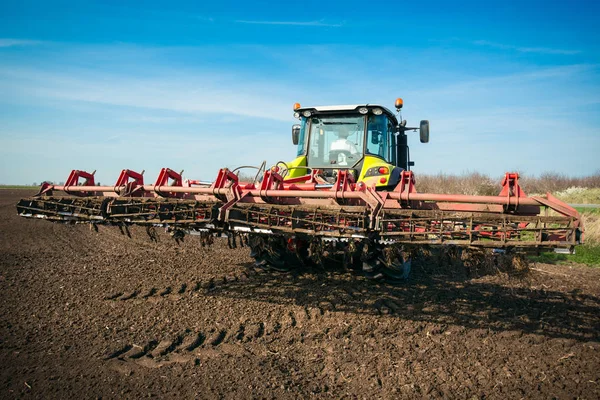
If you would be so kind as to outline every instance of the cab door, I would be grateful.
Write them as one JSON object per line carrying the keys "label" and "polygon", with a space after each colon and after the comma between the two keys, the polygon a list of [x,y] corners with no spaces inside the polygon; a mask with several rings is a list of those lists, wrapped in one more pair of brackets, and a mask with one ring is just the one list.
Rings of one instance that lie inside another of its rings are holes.
{"label": "cab door", "polygon": [[395,135],[394,137],[395,128],[392,123],[386,115],[370,115],[368,118],[368,124],[366,150],[366,155],[370,155],[378,157],[384,160],[389,164],[396,165],[395,144]]}

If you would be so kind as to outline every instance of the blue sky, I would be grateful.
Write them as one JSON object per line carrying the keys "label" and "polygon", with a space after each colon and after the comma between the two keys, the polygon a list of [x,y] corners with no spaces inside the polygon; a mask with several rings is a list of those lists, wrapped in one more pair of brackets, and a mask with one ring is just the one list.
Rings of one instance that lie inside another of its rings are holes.
{"label": "blue sky", "polygon": [[533,176],[549,170],[579,176],[600,171],[600,1],[554,1],[290,2],[158,2],[22,2],[0,3],[0,184],[15,184],[65,180],[71,169],[97,170],[97,180],[111,184],[123,168],[146,171],[147,181],[153,181],[162,166],[184,171],[187,178],[212,180],[219,168],[293,159],[295,152],[291,142],[292,104],[310,105],[376,103],[392,108],[395,97],[404,97],[403,118],[414,124],[425,118],[431,123],[431,143],[420,145],[416,134],[410,140],[415,174],[478,171],[497,177],[512,169]]}

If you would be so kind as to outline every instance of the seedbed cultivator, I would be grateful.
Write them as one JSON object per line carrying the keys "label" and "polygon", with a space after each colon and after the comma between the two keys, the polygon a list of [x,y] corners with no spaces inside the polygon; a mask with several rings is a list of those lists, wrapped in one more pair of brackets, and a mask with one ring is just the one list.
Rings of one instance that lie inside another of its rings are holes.
{"label": "seedbed cultivator", "polygon": [[59,222],[115,225],[124,229],[133,224],[146,226],[148,234],[154,239],[156,227],[165,227],[178,242],[187,234],[200,234],[203,244],[210,244],[214,235],[227,235],[230,246],[248,244],[259,266],[276,270],[287,270],[294,265],[311,263],[322,264],[331,260],[342,261],[345,266],[362,269],[367,276],[393,281],[407,277],[413,256],[427,247],[449,249],[468,260],[468,252],[491,253],[514,253],[552,249],[571,251],[582,241],[583,229],[578,212],[548,193],[545,197],[527,197],[520,187],[518,173],[506,173],[499,196],[475,196],[419,193],[411,167],[406,132],[419,130],[420,142],[429,141],[429,121],[423,120],[418,128],[407,127],[399,114],[404,101],[396,99],[396,115],[385,107],[367,104],[346,106],[304,107],[294,104],[294,116],[302,122],[292,127],[292,139],[297,148],[297,158],[288,163],[280,162],[265,171],[262,165],[253,182],[241,182],[235,170],[221,169],[213,182],[184,180],[180,173],[163,167],[154,184],[145,184],[143,174],[124,169],[113,186],[96,186],[93,173],[73,170],[63,186],[44,183],[36,196],[21,200],[17,206],[19,215]]}
{"label": "seedbed cultivator", "polygon": [[183,180],[181,175],[170,169],[163,169],[154,184],[145,185],[143,175],[124,169],[114,186],[96,186],[93,174],[81,171],[72,171],[65,185],[43,184],[38,195],[19,201],[17,208],[20,216],[60,222],[126,226],[134,224],[146,226],[150,235],[155,227],[165,227],[178,240],[186,234],[197,234],[203,237],[226,234],[232,246],[247,243],[258,263],[277,270],[290,268],[293,264],[322,261],[337,254],[348,264],[358,264],[365,272],[397,279],[405,278],[416,246],[456,246],[467,249],[483,248],[509,250],[517,252],[557,248],[570,250],[581,241],[581,223],[577,211],[549,194],[545,197],[527,197],[520,187],[517,174],[506,173],[499,196],[472,196],[417,193],[414,174],[410,171],[402,171],[399,184],[392,191],[381,191],[354,180],[347,171],[339,171],[335,183],[325,183],[317,169],[302,177],[284,179],[275,167],[265,172],[260,182],[240,182],[237,175],[222,168],[213,184]]}

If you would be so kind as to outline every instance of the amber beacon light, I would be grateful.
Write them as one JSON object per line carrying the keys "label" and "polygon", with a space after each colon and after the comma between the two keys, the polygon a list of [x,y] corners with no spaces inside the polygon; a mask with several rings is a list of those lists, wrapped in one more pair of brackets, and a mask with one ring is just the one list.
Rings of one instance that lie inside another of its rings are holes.
{"label": "amber beacon light", "polygon": [[397,98],[395,102],[395,108],[398,110],[402,108],[403,106],[403,102],[402,98]]}

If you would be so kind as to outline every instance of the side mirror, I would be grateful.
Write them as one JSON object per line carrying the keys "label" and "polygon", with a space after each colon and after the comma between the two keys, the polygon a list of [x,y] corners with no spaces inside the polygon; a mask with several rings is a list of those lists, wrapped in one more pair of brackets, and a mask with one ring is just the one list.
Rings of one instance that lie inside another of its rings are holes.
{"label": "side mirror", "polygon": [[420,123],[420,142],[423,143],[428,143],[429,141],[429,124],[428,120],[422,120]]}
{"label": "side mirror", "polygon": [[292,140],[294,145],[298,145],[299,142],[299,138],[301,127],[299,124],[296,124],[292,126]]}

